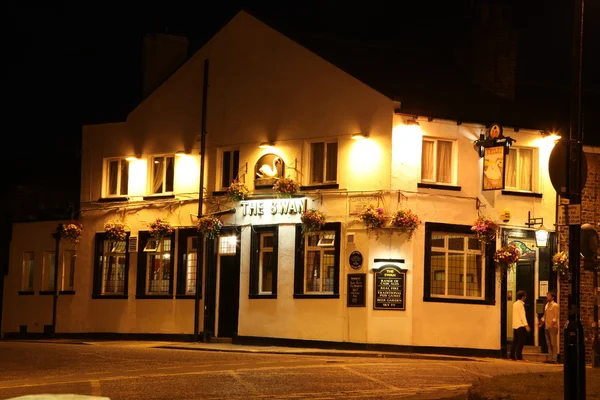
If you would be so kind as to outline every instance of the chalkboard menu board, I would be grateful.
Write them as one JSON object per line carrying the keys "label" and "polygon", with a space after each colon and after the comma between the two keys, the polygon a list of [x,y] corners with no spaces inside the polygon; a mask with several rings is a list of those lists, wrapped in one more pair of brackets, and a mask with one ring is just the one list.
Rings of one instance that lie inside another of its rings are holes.
{"label": "chalkboard menu board", "polygon": [[365,307],[366,305],[365,299],[366,299],[365,287],[366,285],[366,274],[348,274],[347,285],[348,285],[347,296],[347,307]]}
{"label": "chalkboard menu board", "polygon": [[373,270],[375,274],[374,281],[374,309],[379,310],[405,310],[405,284],[406,270],[401,269],[395,265],[389,264]]}

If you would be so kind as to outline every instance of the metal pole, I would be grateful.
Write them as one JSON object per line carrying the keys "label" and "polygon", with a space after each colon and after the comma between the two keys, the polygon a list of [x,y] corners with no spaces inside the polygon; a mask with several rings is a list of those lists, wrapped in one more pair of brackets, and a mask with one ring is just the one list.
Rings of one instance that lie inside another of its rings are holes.
{"label": "metal pole", "polygon": [[598,277],[598,262],[596,261],[594,272],[594,334],[593,353],[592,368],[600,368],[600,344],[598,320],[599,320],[599,307],[600,297]]}
{"label": "metal pole", "polygon": [[59,293],[58,288],[58,272],[59,250],[61,235],[62,228],[62,224],[59,224],[56,232],[51,235],[55,240],[55,253],[54,270],[53,291],[54,289],[53,300],[51,333],[51,337],[54,338],[56,333],[57,306],[58,297]]}
{"label": "metal pole", "polygon": [[[578,400],[585,399],[586,391],[584,332],[580,317],[580,220],[576,223],[569,221],[569,261],[571,276],[571,300],[569,304],[569,318],[564,333],[565,362],[564,371],[564,400]],[[567,163],[567,189],[569,193],[569,207],[573,205],[581,205],[582,128],[581,124],[582,78],[582,56],[583,34],[584,0],[576,0],[574,3],[573,28],[572,81],[571,104],[570,133],[568,148],[569,159]]]}
{"label": "metal pole", "polygon": [[[209,72],[209,60],[205,58],[204,63],[203,90],[202,97],[201,132],[200,165],[199,188],[198,210],[197,213],[199,219],[202,215],[203,211],[204,175],[205,161],[207,107],[208,82]],[[203,264],[204,252],[203,237],[202,232],[198,231],[197,241],[196,274],[195,300],[194,317],[194,341],[199,341],[199,336],[200,301],[202,288],[200,279]],[[205,299],[204,322],[204,341],[206,341],[207,334],[206,311],[206,299]],[[206,273],[207,277],[205,281],[208,284],[208,268],[206,268]]]}

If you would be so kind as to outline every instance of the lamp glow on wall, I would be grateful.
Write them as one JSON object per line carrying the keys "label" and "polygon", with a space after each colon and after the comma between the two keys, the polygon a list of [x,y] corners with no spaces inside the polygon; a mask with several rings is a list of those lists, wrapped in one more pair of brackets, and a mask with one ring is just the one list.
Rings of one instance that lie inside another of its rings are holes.
{"label": "lamp glow on wall", "polygon": [[268,141],[260,143],[259,148],[267,149],[270,148],[274,147],[275,144],[274,141]]}
{"label": "lamp glow on wall", "polygon": [[360,140],[365,139],[369,137],[369,134],[367,133],[355,133],[351,136],[353,140]]}
{"label": "lamp glow on wall", "polygon": [[549,235],[548,231],[543,224],[543,218],[531,218],[529,211],[528,214],[528,221],[525,225],[529,227],[539,224],[541,225],[535,230],[536,245],[539,249],[547,246],[548,239]]}

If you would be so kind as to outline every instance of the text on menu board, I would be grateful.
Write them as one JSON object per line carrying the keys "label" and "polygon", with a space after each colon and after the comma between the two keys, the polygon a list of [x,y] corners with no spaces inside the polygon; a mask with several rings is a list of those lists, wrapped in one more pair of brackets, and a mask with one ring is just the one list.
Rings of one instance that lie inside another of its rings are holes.
{"label": "text on menu board", "polygon": [[406,270],[400,269],[397,265],[388,264],[374,270],[375,276],[374,282],[375,286],[374,291],[374,309],[381,310],[405,310],[405,284]]}
{"label": "text on menu board", "polygon": [[347,295],[347,307],[366,307],[365,298],[366,274],[362,274],[348,274],[348,278],[347,282],[348,286]]}

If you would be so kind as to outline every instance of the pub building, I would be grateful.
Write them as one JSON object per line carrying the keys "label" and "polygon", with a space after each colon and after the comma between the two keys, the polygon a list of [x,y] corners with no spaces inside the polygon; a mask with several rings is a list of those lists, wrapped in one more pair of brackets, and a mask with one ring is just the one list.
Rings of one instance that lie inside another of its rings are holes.
{"label": "pub building", "polygon": [[[548,159],[555,141],[537,129],[515,129],[497,124],[442,119],[403,112],[401,105],[242,11],[167,79],[122,122],[84,126],[82,142],[80,236],[78,242],[61,238],[57,259],[52,235],[63,220],[14,224],[9,273],[5,280],[2,329],[5,336],[41,335],[55,329],[57,336],[193,338],[195,321],[208,338],[229,338],[235,343],[264,343],[380,347],[410,350],[501,356],[512,339],[511,312],[517,289],[528,291],[527,313],[533,327],[537,322],[536,304],[558,283],[552,274],[550,256],[556,249],[556,236],[552,231],[544,248],[535,243],[536,221],[553,228],[557,198],[548,176]],[[197,234],[203,106],[206,113],[202,216],[217,216],[224,225],[219,235],[199,243]],[[492,257],[496,249],[512,242],[522,250],[523,258],[502,278]],[[479,241],[471,227],[480,215],[501,224],[497,236],[487,244]],[[399,210],[411,210],[422,221],[411,234],[389,224]],[[302,232],[301,214],[309,209],[323,212],[326,222],[320,231]],[[284,198],[273,190],[274,182],[289,177],[300,185],[299,192]],[[367,228],[360,216],[369,206],[385,217],[383,228]],[[236,178],[250,190],[246,200],[232,200],[226,192]],[[162,236],[153,235],[149,226],[159,218],[168,226]],[[543,347],[544,336],[535,328],[526,343]],[[106,231],[124,223],[127,231],[118,239]],[[53,291],[58,290],[56,321],[52,321]],[[196,287],[200,288],[199,314],[195,315]],[[203,105],[204,74],[208,76],[209,88]]]}

